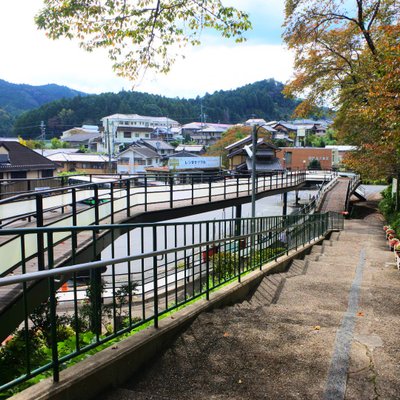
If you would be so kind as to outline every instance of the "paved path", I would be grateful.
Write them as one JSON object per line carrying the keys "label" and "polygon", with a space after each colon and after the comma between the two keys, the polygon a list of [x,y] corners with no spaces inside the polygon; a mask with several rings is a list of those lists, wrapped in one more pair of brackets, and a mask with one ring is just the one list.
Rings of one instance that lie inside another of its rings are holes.
{"label": "paved path", "polygon": [[363,219],[346,221],[345,230],[335,234],[321,246],[314,246],[312,253],[303,260],[295,261],[287,273],[266,277],[252,296],[240,304],[203,314],[178,338],[173,346],[147,370],[100,398],[104,400],[124,399],[149,400],[174,399],[178,400],[203,399],[227,400],[284,399],[400,399],[400,357],[398,333],[400,329],[400,276],[394,265],[394,260],[385,243],[380,217],[372,211]]}
{"label": "paved path", "polygon": [[320,207],[319,212],[323,213],[328,211],[339,212],[345,211],[346,205],[346,200],[348,187],[350,183],[350,179],[341,177],[342,178],[338,178],[336,185],[330,190],[326,194],[324,198]]}

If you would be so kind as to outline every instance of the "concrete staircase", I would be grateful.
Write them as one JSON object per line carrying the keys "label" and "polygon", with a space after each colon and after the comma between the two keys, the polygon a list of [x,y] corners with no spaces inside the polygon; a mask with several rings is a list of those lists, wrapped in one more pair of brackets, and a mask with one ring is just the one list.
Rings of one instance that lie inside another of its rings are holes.
{"label": "concrete staircase", "polygon": [[[262,281],[256,290],[242,303],[200,315],[196,320],[176,341],[174,345],[144,370],[120,387],[112,390],[100,398],[104,400],[124,399],[147,400],[167,400],[212,399],[218,400],[269,399],[323,399],[335,344],[336,335],[348,306],[348,299],[363,242],[353,240],[355,232],[363,232],[363,238],[368,240],[374,251],[382,251],[382,241],[374,232],[370,233],[355,223],[353,230],[349,229],[340,233],[333,233],[330,239],[317,246],[302,260],[294,260],[286,272],[267,276]],[[354,367],[353,381],[349,377],[348,382],[351,392],[348,398],[361,399],[376,398],[371,395],[377,392],[377,380],[367,374],[371,374],[369,359],[364,357],[365,349],[353,355],[350,369]],[[396,398],[397,392],[393,397],[389,395],[381,398]],[[363,382],[359,387],[351,382]]]}

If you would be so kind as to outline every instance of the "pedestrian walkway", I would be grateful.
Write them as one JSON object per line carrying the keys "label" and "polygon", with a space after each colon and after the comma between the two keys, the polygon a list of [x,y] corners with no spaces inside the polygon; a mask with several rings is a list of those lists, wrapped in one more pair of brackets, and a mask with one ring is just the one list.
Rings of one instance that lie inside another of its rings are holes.
{"label": "pedestrian walkway", "polygon": [[229,400],[264,399],[400,399],[400,355],[398,344],[400,295],[400,275],[395,267],[393,257],[386,245],[381,222],[376,214],[369,214],[367,218],[360,220],[347,220],[344,231],[334,234],[320,246],[314,246],[312,252],[302,260],[295,260],[287,272],[266,277],[255,292],[242,303],[201,314],[197,319],[176,341],[174,345],[148,369],[124,384],[101,397],[102,400],[126,399],[147,400],[174,399],[178,400],[201,399]]}
{"label": "pedestrian walkway", "polygon": [[331,190],[327,191],[325,196],[318,211],[322,213],[330,211],[339,213],[346,210],[347,193],[350,182],[350,178],[340,177],[335,185]]}

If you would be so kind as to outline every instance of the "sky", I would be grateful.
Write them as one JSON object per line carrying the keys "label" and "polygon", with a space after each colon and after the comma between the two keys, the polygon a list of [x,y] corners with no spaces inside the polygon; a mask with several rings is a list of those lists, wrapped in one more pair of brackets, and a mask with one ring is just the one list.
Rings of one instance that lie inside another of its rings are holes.
{"label": "sky", "polygon": [[293,70],[293,56],[284,46],[281,39],[283,18],[284,0],[226,0],[223,5],[233,5],[249,13],[254,29],[246,34],[247,39],[245,43],[237,44],[232,40],[222,38],[217,35],[202,34],[202,46],[190,47],[183,49],[184,59],[178,58],[168,75],[149,72],[137,83],[118,77],[112,69],[105,50],[100,49],[89,53],[80,48],[78,42],[64,39],[54,41],[47,38],[44,32],[37,30],[33,20],[35,15],[42,6],[42,0],[0,1],[0,78],[9,82],[36,85],[55,83],[88,93],[116,92],[129,89],[171,97],[191,98],[220,90],[228,90],[261,80],[272,78],[285,83],[291,77]]}

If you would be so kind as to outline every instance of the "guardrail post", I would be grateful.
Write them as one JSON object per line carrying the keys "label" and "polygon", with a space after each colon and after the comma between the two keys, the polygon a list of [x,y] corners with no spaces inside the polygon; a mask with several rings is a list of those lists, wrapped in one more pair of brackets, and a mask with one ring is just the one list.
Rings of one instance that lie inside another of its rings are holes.
{"label": "guardrail post", "polygon": [[193,206],[194,202],[194,178],[195,177],[191,176],[191,203]]}
{"label": "guardrail post", "polygon": [[95,224],[98,225],[99,225],[99,199],[98,186],[96,183],[94,186],[94,190],[95,208]]}
{"label": "guardrail post", "polygon": [[239,178],[237,175],[236,180],[236,196],[239,197]]}
{"label": "guardrail post", "polygon": [[[153,256],[153,284],[154,298],[153,296],[154,304],[154,327],[158,329],[158,283],[157,262],[157,256]],[[157,251],[157,235],[156,226],[153,226],[153,251]]]}
{"label": "guardrail post", "polygon": [[[54,281],[54,276],[49,277],[49,289],[50,311],[51,337],[52,366],[53,372],[53,382],[59,382],[59,364],[57,342],[57,324],[56,320],[57,318],[56,309],[57,305],[56,296],[56,291]],[[49,269],[53,269],[54,263],[53,240],[53,233],[49,232],[47,235],[48,249],[48,265]]]}
{"label": "guardrail post", "polygon": [[209,189],[209,202],[213,201],[212,200],[212,180],[211,175],[208,179]]}
{"label": "guardrail post", "polygon": [[[37,245],[38,251],[37,255],[38,259],[38,270],[44,270],[45,268],[44,251],[44,235],[41,231],[37,235]],[[37,194],[36,197],[36,217],[37,227],[43,227],[43,198],[41,194]]]}
{"label": "guardrail post", "polygon": [[170,194],[170,208],[173,208],[173,191],[174,181],[173,177],[171,177],[169,178]]}
{"label": "guardrail post", "polygon": [[145,211],[149,210],[148,209],[148,201],[147,184],[147,176],[145,176],[144,179],[144,193],[145,193],[144,197],[144,201]]}
{"label": "guardrail post", "polygon": [[110,207],[111,215],[111,224],[114,224],[114,192],[113,183],[111,183],[110,192],[110,197],[111,203]]}
{"label": "guardrail post", "polygon": [[[208,243],[207,245],[206,246],[206,256],[205,254],[206,262],[206,300],[209,300],[210,298],[209,294],[210,290],[210,273],[209,256],[209,252],[210,248]],[[206,223],[206,241],[207,243],[209,242],[210,238],[209,231],[210,228],[208,220]]]}
{"label": "guardrail post", "polygon": [[226,178],[227,177],[223,176],[224,188],[224,201],[226,198]]}
{"label": "guardrail post", "polygon": [[288,195],[286,191],[283,195],[283,216],[286,216],[287,214],[287,201]]}
{"label": "guardrail post", "polygon": [[130,197],[131,181],[128,179],[126,182],[126,193],[127,197],[126,201],[127,213],[127,217],[130,217],[131,213],[130,212]]}

